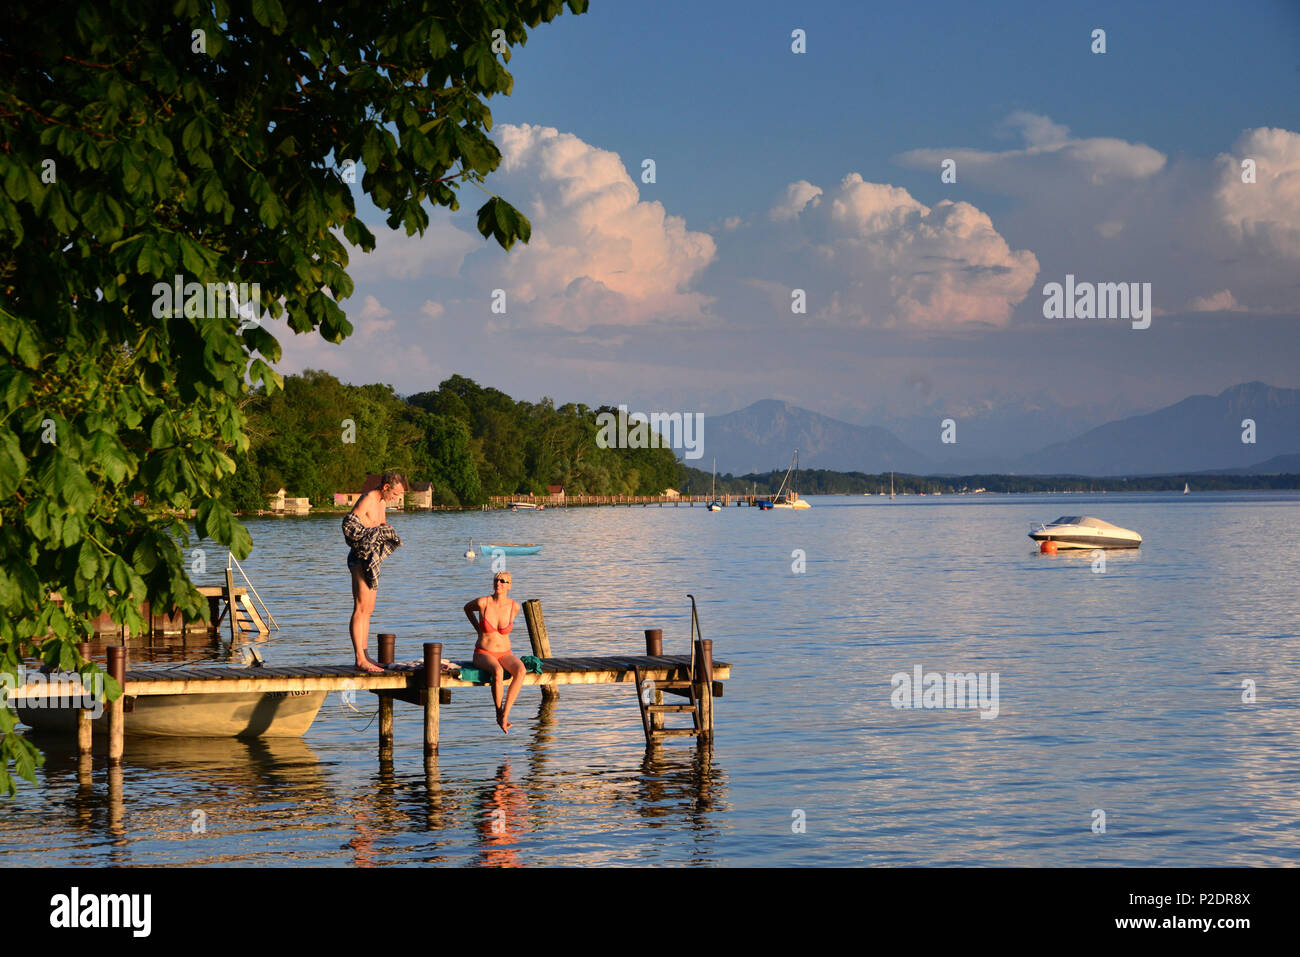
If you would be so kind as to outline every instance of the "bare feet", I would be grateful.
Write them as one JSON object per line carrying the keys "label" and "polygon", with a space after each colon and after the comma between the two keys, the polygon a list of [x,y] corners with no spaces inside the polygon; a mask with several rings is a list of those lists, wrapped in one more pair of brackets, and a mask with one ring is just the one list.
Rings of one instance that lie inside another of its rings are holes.
{"label": "bare feet", "polygon": [[372,661],[368,657],[358,659],[355,664],[356,668],[370,674],[379,674],[384,673],[386,669],[382,666]]}
{"label": "bare feet", "polygon": [[512,725],[506,716],[502,711],[498,710],[498,723],[504,733],[508,733]]}

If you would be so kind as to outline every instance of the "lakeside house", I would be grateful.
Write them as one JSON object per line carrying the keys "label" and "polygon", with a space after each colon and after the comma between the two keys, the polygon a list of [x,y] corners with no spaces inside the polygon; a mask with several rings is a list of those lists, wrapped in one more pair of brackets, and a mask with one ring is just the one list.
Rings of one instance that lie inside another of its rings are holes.
{"label": "lakeside house", "polygon": [[665,488],[662,493],[663,496],[669,499],[679,499],[681,494],[678,490],[671,488]]}
{"label": "lakeside house", "polygon": [[269,509],[274,512],[293,514],[307,514],[311,508],[309,499],[305,497],[286,497],[286,491],[282,486],[276,494],[268,499]]}
{"label": "lakeside house", "polygon": [[563,485],[548,485],[546,487],[549,498],[552,503],[562,503],[565,498],[565,491]]}
{"label": "lakeside house", "polygon": [[[390,507],[405,509],[432,509],[434,486],[432,482],[410,482],[402,504]],[[365,494],[379,487],[381,475],[373,474],[367,476],[360,491],[354,492],[335,492],[333,498],[335,506],[351,508]]]}
{"label": "lakeside house", "polygon": [[423,509],[433,509],[433,482],[411,482],[405,498],[405,504],[406,508]]}

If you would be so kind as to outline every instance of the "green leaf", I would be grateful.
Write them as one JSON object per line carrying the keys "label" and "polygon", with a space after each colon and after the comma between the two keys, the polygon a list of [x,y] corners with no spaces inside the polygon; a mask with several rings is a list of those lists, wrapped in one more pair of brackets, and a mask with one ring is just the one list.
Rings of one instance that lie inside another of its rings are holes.
{"label": "green leaf", "polygon": [[484,238],[491,238],[497,227],[497,220],[496,211],[500,201],[498,197],[492,197],[477,211],[477,229]]}
{"label": "green leaf", "polygon": [[264,27],[272,28],[272,32],[277,33],[286,26],[285,15],[281,6],[279,0],[252,0],[252,13],[257,22]]}
{"label": "green leaf", "polygon": [[209,273],[215,257],[197,243],[182,233],[177,236],[180,245],[184,267],[199,281]]}
{"label": "green leaf", "polygon": [[0,427],[0,500],[6,500],[14,493],[27,471],[27,461],[15,436],[9,429]]}
{"label": "green leaf", "polygon": [[344,222],[343,227],[344,236],[349,242],[367,252],[371,251],[375,248],[376,242],[375,237],[359,218],[353,216]]}
{"label": "green leaf", "polygon": [[439,23],[431,18],[429,22],[428,41],[428,50],[433,59],[441,59],[451,50],[445,32]]}
{"label": "green leaf", "polygon": [[492,237],[505,249],[509,250],[518,239],[527,243],[531,236],[531,223],[511,205],[498,197],[493,197],[479,209],[477,222],[479,231],[485,238]]}
{"label": "green leaf", "polygon": [[98,549],[93,543],[84,542],[78,550],[77,574],[87,582],[94,581],[99,574],[100,564]]}
{"label": "green leaf", "polygon": [[40,353],[37,346],[37,340],[28,327],[24,324],[18,327],[16,336],[11,352],[28,368],[37,369],[40,364]]}
{"label": "green leaf", "polygon": [[32,392],[31,382],[27,375],[16,369],[0,369],[0,396],[6,409],[12,410],[21,405]]}
{"label": "green leaf", "polygon": [[157,414],[150,428],[150,444],[154,450],[171,447],[175,441],[175,434],[171,424],[169,414],[165,411]]}

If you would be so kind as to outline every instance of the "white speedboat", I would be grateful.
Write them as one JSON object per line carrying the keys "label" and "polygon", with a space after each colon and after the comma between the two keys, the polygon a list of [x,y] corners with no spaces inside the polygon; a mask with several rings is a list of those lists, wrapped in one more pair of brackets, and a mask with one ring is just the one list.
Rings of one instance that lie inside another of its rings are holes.
{"label": "white speedboat", "polygon": [[1063,516],[1049,523],[1034,523],[1028,536],[1036,542],[1052,541],[1060,548],[1118,548],[1139,547],[1142,541],[1141,535],[1134,531],[1116,526],[1103,520],[1087,516]]}

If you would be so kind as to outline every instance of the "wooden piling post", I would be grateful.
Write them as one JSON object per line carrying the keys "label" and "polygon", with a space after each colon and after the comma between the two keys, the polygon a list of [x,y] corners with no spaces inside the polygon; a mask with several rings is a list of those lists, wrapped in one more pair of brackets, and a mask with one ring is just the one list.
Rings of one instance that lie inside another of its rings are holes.
{"label": "wooden piling post", "polygon": [[[393,697],[380,692],[379,697],[379,744],[382,758],[386,751],[391,757],[394,735],[393,712]],[[379,663],[386,667],[395,662],[395,634],[381,632],[378,636],[379,650]]]}
{"label": "wooden piling post", "polygon": [[119,836],[125,834],[124,821],[124,801],[123,772],[120,762],[116,763],[111,762],[106,774],[108,787],[108,827],[111,834]]}
{"label": "wooden piling post", "polygon": [[711,739],[714,730],[712,685],[713,679],[712,656],[712,639],[702,639],[696,641],[696,653],[699,664],[698,677],[699,683],[696,690],[697,706],[700,710],[701,739]]}
{"label": "wooden piling post", "polygon": [[[89,756],[92,749],[92,724],[91,709],[84,707],[78,711],[77,726],[78,752],[82,756]],[[91,660],[91,646],[89,642],[78,643],[78,652],[84,663]],[[83,694],[85,687],[85,681],[83,680]]]}
{"label": "wooden piling post", "polygon": [[[646,654],[652,656],[663,656],[663,650],[662,629],[644,629]],[[651,712],[650,719],[652,732],[664,730],[664,714],[660,712]],[[663,691],[656,686],[653,695],[653,705],[663,705]]]}
{"label": "wooden piling post", "polygon": [[[523,603],[523,609],[533,654],[538,658],[546,659],[552,656],[540,600],[531,598]],[[542,696],[544,700],[552,700],[558,698],[558,690],[552,685],[541,685]]]}
{"label": "wooden piling post", "polygon": [[436,755],[439,745],[440,693],[442,649],[442,643],[424,643],[425,679],[424,744],[424,756]]}
{"label": "wooden piling post", "polygon": [[107,652],[109,673],[119,684],[123,690],[122,696],[106,705],[109,735],[109,766],[120,764],[124,749],[124,737],[126,690],[125,676],[127,648],[123,645],[108,647]]}

